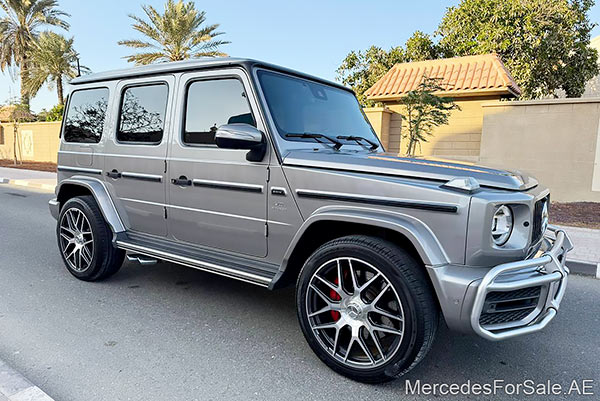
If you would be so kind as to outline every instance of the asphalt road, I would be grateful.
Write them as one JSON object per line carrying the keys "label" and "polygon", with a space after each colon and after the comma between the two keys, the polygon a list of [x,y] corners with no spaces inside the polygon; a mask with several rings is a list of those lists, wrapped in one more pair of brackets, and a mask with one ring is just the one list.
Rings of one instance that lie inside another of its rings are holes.
{"label": "asphalt road", "polygon": [[[55,223],[47,209],[48,194],[0,185],[0,357],[57,400],[138,400],[255,399],[338,400],[353,399],[418,400],[446,398],[432,395],[406,395],[405,379],[427,383],[491,383],[494,379],[516,384],[528,379],[540,384],[549,381],[569,388],[572,380],[594,379],[592,399],[600,399],[600,280],[573,276],[558,316],[544,332],[499,343],[453,333],[442,327],[433,348],[426,359],[406,377],[384,385],[363,385],[338,376],[319,361],[306,344],[297,324],[292,289],[272,292],[251,285],[166,263],[145,267],[129,263],[112,279],[99,283],[87,283],[76,280],[64,268],[56,247],[54,231]],[[545,395],[523,396],[500,394],[494,399],[547,399]],[[450,399],[488,399],[492,397],[459,395]],[[550,399],[573,399],[563,394]]]}

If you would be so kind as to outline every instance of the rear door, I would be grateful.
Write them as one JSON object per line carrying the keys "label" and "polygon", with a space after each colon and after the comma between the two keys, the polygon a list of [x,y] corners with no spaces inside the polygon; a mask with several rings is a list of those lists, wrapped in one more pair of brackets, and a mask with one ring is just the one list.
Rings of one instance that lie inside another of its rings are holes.
{"label": "rear door", "polygon": [[246,160],[246,150],[220,149],[215,144],[215,132],[220,125],[234,123],[244,123],[252,125],[265,132],[265,128],[258,117],[258,107],[253,97],[249,82],[244,72],[237,68],[225,71],[208,71],[183,74],[179,81],[179,95],[177,109],[181,116],[178,129],[174,133],[168,158],[169,184],[168,228],[170,236],[179,241],[263,258],[267,253],[266,222],[266,190],[270,147],[262,162],[250,162]]}
{"label": "rear door", "polygon": [[170,117],[171,101],[174,97],[175,81],[173,75],[158,78],[144,78],[120,81],[117,87],[113,105],[112,138],[106,143],[105,152],[104,177],[121,203],[126,212],[131,230],[142,233],[166,237],[167,229],[165,217],[166,195],[166,158],[170,125]]}

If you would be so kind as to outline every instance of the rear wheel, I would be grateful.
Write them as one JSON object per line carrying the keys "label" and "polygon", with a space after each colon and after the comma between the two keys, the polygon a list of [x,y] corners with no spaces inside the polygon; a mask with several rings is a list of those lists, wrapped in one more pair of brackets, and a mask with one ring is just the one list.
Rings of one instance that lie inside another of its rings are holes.
{"label": "rear wheel", "polygon": [[81,196],[70,199],[62,208],[57,223],[57,231],[58,245],[63,261],[69,272],[79,279],[86,281],[96,281],[110,277],[119,270],[124,260],[125,252],[114,247],[111,242],[112,236],[112,231],[105,221],[95,199],[91,196]]}
{"label": "rear wheel", "polygon": [[392,243],[376,238],[364,236],[349,236],[325,243],[305,263],[298,281],[296,297],[299,321],[306,339],[313,350],[328,366],[340,373],[353,379],[365,382],[380,382],[390,380],[409,371],[424,357],[433,342],[438,322],[438,311],[431,287],[420,264],[406,252]]}

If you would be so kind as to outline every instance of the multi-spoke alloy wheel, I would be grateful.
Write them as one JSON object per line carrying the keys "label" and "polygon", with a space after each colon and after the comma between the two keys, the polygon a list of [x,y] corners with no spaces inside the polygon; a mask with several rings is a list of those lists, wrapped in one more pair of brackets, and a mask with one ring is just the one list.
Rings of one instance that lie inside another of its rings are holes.
{"label": "multi-spoke alloy wheel", "polygon": [[306,298],[306,310],[310,325],[321,345],[337,359],[347,365],[359,368],[369,368],[382,364],[397,351],[402,340],[404,331],[403,322],[404,315],[401,301],[396,291],[381,271],[364,260],[348,257],[331,259],[323,264],[312,276]]}
{"label": "multi-spoke alloy wheel", "polygon": [[300,325],[307,341],[319,358],[334,370],[355,380],[372,383],[390,380],[409,371],[425,356],[433,341],[437,327],[439,314],[432,287],[425,274],[425,267],[404,249],[393,243],[380,238],[361,235],[352,235],[327,242],[318,248],[306,261],[299,275],[296,290],[296,300]]}
{"label": "multi-spoke alloy wheel", "polygon": [[94,239],[90,224],[86,216],[80,209],[74,208],[70,208],[64,212],[59,223],[60,238],[61,250],[66,261],[73,270],[77,272],[83,272],[89,268],[92,262],[94,251]]}
{"label": "multi-spoke alloy wheel", "polygon": [[96,281],[109,277],[117,272],[123,263],[125,252],[114,247],[112,243],[113,233],[103,216],[93,196],[85,195],[72,198],[65,202],[61,209],[57,223],[56,232],[58,240],[58,246],[63,260],[69,272],[79,279],[86,281]]}

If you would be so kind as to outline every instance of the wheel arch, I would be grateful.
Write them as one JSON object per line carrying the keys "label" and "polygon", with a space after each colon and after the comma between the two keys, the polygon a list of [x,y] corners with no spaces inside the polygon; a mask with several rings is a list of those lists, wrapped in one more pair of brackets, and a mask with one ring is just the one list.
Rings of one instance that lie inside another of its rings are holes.
{"label": "wheel arch", "polygon": [[431,266],[447,264],[449,260],[441,245],[431,230],[421,221],[411,216],[392,212],[367,210],[360,208],[332,209],[327,207],[322,210],[316,212],[306,220],[295,235],[286,252],[279,270],[272,282],[270,288],[275,289],[287,286],[295,281],[304,262],[318,247],[327,241],[347,235],[360,234],[375,236],[389,240],[403,247],[425,265]]}
{"label": "wheel arch", "polygon": [[126,227],[105,185],[99,180],[87,177],[74,177],[61,181],[56,191],[58,204],[60,208],[70,199],[77,196],[89,195],[93,196],[105,220],[115,234],[126,230]]}

